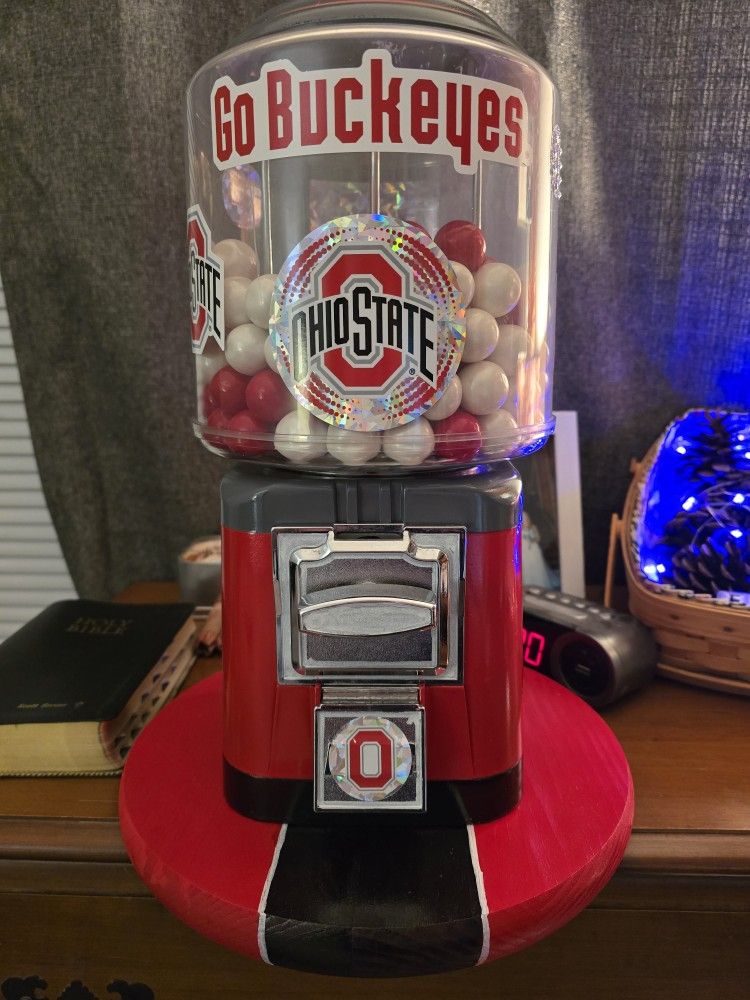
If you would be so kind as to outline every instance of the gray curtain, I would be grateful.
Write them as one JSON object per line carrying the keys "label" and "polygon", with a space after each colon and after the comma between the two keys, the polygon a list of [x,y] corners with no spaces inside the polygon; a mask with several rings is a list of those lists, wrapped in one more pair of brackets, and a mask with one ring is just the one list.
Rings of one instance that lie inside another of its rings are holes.
{"label": "gray curtain", "polygon": [[[190,432],[194,392],[189,348],[184,234],[183,95],[191,73],[234,38],[269,3],[172,0],[60,3],[3,1],[0,8],[0,261],[34,444],[48,501],[73,577],[83,595],[108,596],[132,580],[173,576],[175,554],[189,539],[218,527],[218,481],[225,464],[206,453]],[[629,458],[641,454],[672,416],[690,405],[748,403],[750,395],[750,65],[747,0],[493,0],[479,4],[556,76],[563,100],[564,190],[560,221],[556,406],[580,411],[589,579],[602,577],[609,514],[620,508],[628,481]]]}

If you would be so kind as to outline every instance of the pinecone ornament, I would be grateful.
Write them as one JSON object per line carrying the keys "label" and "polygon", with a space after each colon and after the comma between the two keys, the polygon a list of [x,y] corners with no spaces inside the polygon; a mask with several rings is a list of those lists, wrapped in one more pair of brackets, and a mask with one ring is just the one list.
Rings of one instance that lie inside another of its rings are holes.
{"label": "pinecone ornament", "polygon": [[750,470],[750,418],[747,413],[733,412],[702,411],[697,413],[689,414],[679,430],[676,429],[674,446],[683,457],[681,473],[694,482],[698,483],[708,480],[714,481],[719,477],[737,470]]}
{"label": "pinecone ornament", "polygon": [[676,420],[667,431],[649,475],[643,498],[649,524],[641,538],[641,567],[649,582],[712,596],[728,591],[750,593],[750,414],[746,412],[692,410]]}
{"label": "pinecone ornament", "polygon": [[663,582],[671,583],[677,587],[715,596],[720,591],[750,592],[750,475],[734,470],[719,481],[695,494],[695,504],[688,510],[682,510],[665,526],[664,541],[670,557]]}

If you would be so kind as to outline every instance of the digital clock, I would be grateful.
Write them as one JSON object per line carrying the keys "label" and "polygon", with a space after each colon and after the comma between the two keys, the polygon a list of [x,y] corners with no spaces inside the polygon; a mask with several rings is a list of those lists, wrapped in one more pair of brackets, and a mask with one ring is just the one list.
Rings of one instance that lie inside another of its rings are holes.
{"label": "digital clock", "polygon": [[527,587],[524,592],[523,662],[527,667],[538,670],[565,685],[595,707],[602,708],[643,685],[652,677],[656,663],[656,646],[650,631],[630,616],[573,596],[537,587]]}

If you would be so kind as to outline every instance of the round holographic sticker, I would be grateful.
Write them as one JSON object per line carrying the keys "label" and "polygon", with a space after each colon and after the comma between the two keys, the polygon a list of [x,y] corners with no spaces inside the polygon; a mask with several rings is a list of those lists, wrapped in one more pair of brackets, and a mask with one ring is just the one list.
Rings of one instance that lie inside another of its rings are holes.
{"label": "round holographic sticker", "polygon": [[457,372],[465,339],[465,310],[456,277],[448,260],[425,232],[408,223],[383,215],[358,214],[331,220],[305,237],[288,257],[277,279],[270,326],[271,343],[277,368],[291,392],[303,406],[328,424],[358,431],[380,431],[413,421],[436,403]]}
{"label": "round holographic sticker", "polygon": [[341,728],[331,741],[328,751],[328,764],[331,775],[344,793],[359,801],[380,801],[390,796],[406,782],[412,770],[413,756],[407,737],[398,725],[390,719],[372,715],[356,717]]}

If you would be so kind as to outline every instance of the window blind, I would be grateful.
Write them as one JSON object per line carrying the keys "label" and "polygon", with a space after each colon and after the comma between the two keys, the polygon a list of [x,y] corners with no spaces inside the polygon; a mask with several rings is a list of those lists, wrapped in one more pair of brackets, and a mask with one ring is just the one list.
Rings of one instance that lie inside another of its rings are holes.
{"label": "window blind", "polygon": [[54,600],[77,597],[47,507],[32,446],[4,294],[0,279],[0,640],[5,638]]}

